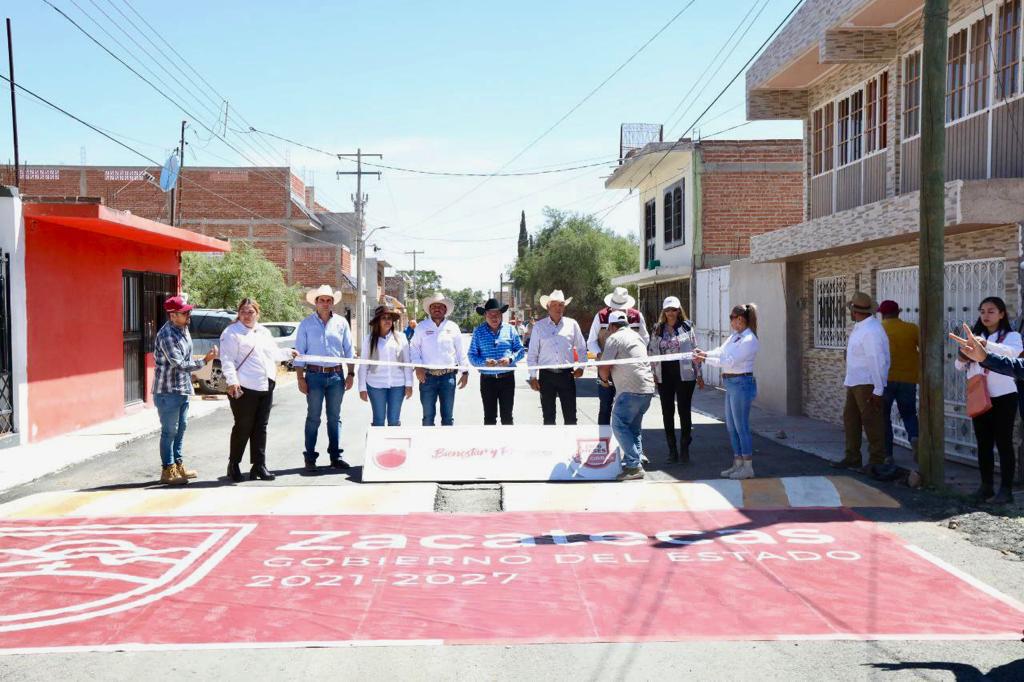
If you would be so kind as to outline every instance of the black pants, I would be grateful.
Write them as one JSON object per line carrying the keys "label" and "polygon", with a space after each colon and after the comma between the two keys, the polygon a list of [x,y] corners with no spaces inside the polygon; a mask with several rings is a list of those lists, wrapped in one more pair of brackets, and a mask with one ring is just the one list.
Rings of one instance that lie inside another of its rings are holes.
{"label": "black pants", "polygon": [[1001,472],[1001,488],[1012,489],[1015,470],[1015,454],[1013,446],[1013,432],[1018,406],[1018,397],[1016,393],[991,398],[992,409],[980,416],[972,419],[977,443],[979,469],[983,485],[992,488],[994,478],[994,455],[993,446],[998,447]]}
{"label": "black pants", "polygon": [[480,389],[484,411],[484,425],[496,425],[500,407],[500,416],[502,425],[513,425],[513,408],[515,393],[515,380],[513,371],[497,375],[481,374],[480,379]]}
{"label": "black pants", "polygon": [[575,379],[572,370],[542,370],[538,372],[541,406],[544,425],[554,425],[556,421],[556,408],[555,401],[557,396],[560,404],[564,425],[577,425],[577,414],[576,399],[577,395]]}
{"label": "black pants", "polygon": [[247,444],[250,446],[250,461],[253,467],[265,465],[266,432],[273,401],[274,381],[270,379],[268,391],[260,391],[244,388],[241,398],[230,398],[229,402],[234,418],[234,423],[230,438],[230,451],[229,460],[231,464],[240,464]]}
{"label": "black pants", "polygon": [[675,439],[674,415],[678,406],[680,420],[680,432],[683,439],[690,437],[692,430],[691,403],[696,384],[696,380],[684,381],[680,378],[679,362],[664,362],[661,368],[661,383],[657,385],[663,417],[663,425],[667,437]]}

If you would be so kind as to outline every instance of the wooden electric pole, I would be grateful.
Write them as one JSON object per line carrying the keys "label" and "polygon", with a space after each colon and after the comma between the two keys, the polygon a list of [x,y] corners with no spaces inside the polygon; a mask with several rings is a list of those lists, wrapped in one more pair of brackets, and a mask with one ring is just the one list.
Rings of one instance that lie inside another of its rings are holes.
{"label": "wooden electric pole", "polygon": [[920,218],[919,237],[919,295],[921,342],[920,367],[920,431],[918,447],[919,467],[925,483],[934,487],[944,487],[944,355],[947,342],[944,315],[944,237],[945,203],[945,80],[947,46],[948,0],[926,0],[924,8],[924,40],[922,57]]}

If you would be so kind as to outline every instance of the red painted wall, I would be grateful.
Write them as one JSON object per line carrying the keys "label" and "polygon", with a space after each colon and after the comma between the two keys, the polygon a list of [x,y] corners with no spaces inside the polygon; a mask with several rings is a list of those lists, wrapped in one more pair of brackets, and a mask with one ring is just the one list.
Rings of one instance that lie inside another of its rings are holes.
{"label": "red painted wall", "polygon": [[[26,274],[27,308],[29,440],[37,441],[124,415],[122,307],[122,269],[180,275],[179,253],[55,225],[29,218],[26,227]],[[152,354],[147,355],[146,401],[150,401],[153,360]]]}

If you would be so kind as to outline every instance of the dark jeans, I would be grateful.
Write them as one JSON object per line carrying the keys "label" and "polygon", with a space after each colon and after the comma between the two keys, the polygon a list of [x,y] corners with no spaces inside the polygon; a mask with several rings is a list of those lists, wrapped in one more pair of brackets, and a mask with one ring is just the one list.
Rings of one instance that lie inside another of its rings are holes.
{"label": "dark jeans", "polygon": [[273,401],[274,381],[270,379],[268,391],[262,391],[244,388],[240,398],[229,398],[229,402],[234,419],[234,424],[231,432],[229,462],[236,465],[241,462],[247,443],[250,449],[250,462],[253,467],[265,465],[265,457],[267,434],[267,427]]}
{"label": "dark jeans", "polygon": [[423,413],[422,426],[434,426],[438,403],[440,403],[441,421],[442,426],[449,426],[454,424],[453,412],[457,379],[457,372],[451,372],[441,375],[427,374],[424,382],[419,385],[419,395]]}
{"label": "dark jeans", "polygon": [[340,372],[324,373],[307,372],[305,376],[308,385],[307,402],[307,413],[304,430],[305,450],[304,456],[307,462],[315,462],[318,455],[316,447],[322,412],[326,411],[328,451],[331,462],[341,458],[340,440],[341,430],[340,412],[345,390],[345,381],[344,374]]}
{"label": "dark jeans", "polygon": [[917,411],[917,385],[912,383],[898,382],[889,382],[885,388],[883,394],[885,425],[886,430],[885,437],[886,453],[888,457],[893,457],[893,442],[892,407],[895,402],[910,440],[916,439],[919,433]]}
{"label": "dark jeans", "polygon": [[611,425],[612,410],[616,394],[616,390],[614,385],[606,387],[599,383],[598,388],[599,406],[598,425]]}
{"label": "dark jeans", "polygon": [[158,393],[153,396],[155,405],[161,425],[161,433],[159,443],[159,449],[162,466],[169,466],[173,464],[182,462],[183,437],[186,430],[189,407],[189,395],[170,393]]}
{"label": "dark jeans", "polygon": [[481,373],[480,380],[480,391],[483,403],[485,425],[493,425],[497,423],[499,408],[502,425],[513,425],[513,408],[515,393],[515,379],[513,371],[501,374],[495,375]]}
{"label": "dark jeans", "polygon": [[657,387],[661,405],[664,429],[667,437],[674,440],[675,436],[675,421],[674,416],[677,406],[680,418],[680,430],[682,440],[690,437],[692,430],[691,407],[692,398],[696,385],[696,380],[686,381],[681,380],[678,362],[662,363],[662,380]]}
{"label": "dark jeans", "polygon": [[1013,432],[1018,404],[1018,397],[1016,393],[991,398],[992,409],[972,420],[977,444],[979,468],[983,486],[992,488],[994,478],[994,446],[998,447],[1000,464],[1001,488],[1012,489],[1015,470],[1015,454],[1013,446]]}
{"label": "dark jeans", "polygon": [[575,379],[572,370],[542,370],[538,372],[541,406],[544,425],[556,425],[556,396],[560,404],[564,425],[577,425],[577,410],[576,401],[577,395]]}

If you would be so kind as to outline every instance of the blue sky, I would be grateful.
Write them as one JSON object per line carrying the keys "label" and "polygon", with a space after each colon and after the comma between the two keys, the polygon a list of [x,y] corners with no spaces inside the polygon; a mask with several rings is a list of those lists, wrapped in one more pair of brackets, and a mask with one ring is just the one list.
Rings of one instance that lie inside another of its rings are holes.
{"label": "blue sky", "polygon": [[[127,0],[251,125],[330,151],[382,152],[386,164],[447,171],[493,171],[503,166],[617,68],[689,1],[620,3],[592,0],[505,3],[461,2],[160,2]],[[607,169],[601,167],[562,174],[488,180],[436,178],[387,171],[383,180],[365,179],[370,226],[391,225],[373,237],[383,257],[398,268],[411,268],[410,249],[424,250],[417,264],[440,271],[447,286],[493,288],[500,270],[513,260],[520,210],[526,210],[529,228],[538,227],[544,205],[603,214],[606,225],[621,233],[636,231],[636,200],[619,203],[623,193],[602,190]],[[790,0],[699,0],[575,113],[515,162],[510,170],[591,163],[616,157],[620,122],[666,123],[666,139],[682,134],[791,8]],[[17,81],[156,158],[163,158],[176,144],[182,114],[40,0],[18,0],[7,9],[13,21]],[[146,28],[124,0],[50,0],[105,44],[135,66],[136,56],[178,92],[172,96],[213,128],[218,103],[169,64],[120,12]],[[18,125],[23,162],[79,164],[84,146],[88,164],[139,164],[139,158],[66,118],[20,96]],[[262,165],[290,165],[316,187],[321,201],[336,210],[350,210],[354,180],[333,176],[351,165],[308,150],[228,132],[228,139]],[[248,165],[246,159],[193,123],[187,165]],[[706,135],[744,122],[742,76],[697,127]],[[677,107],[738,23],[751,9],[749,30],[710,83]],[[726,138],[799,137],[799,123],[757,122],[722,135]],[[0,97],[0,159],[12,159],[9,97]],[[180,87],[117,27],[121,26],[187,87]],[[90,16],[128,48],[118,47]],[[247,128],[232,116],[229,127]]]}

